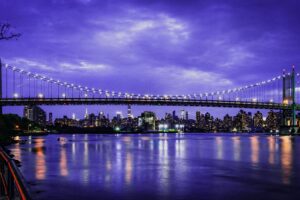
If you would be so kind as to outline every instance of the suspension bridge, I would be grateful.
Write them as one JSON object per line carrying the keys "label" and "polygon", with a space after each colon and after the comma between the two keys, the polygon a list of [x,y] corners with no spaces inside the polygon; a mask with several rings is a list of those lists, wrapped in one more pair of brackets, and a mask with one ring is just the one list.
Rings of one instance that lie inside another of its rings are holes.
{"label": "suspension bridge", "polygon": [[284,117],[283,125],[296,126],[296,111],[300,110],[300,104],[295,103],[300,99],[299,80],[300,74],[295,72],[294,66],[289,73],[284,72],[280,75],[260,82],[226,90],[200,93],[176,95],[139,94],[124,92],[104,90],[100,88],[92,88],[73,83],[60,81],[43,75],[27,71],[23,69],[4,63],[0,61],[0,115],[2,112],[2,106],[47,105],[139,105],[176,106],[193,106],[216,107],[248,108],[282,110]]}

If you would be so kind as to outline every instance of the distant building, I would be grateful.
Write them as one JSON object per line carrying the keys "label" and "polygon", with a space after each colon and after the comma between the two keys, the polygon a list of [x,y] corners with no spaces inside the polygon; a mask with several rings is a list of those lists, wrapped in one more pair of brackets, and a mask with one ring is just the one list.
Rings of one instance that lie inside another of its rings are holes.
{"label": "distant building", "polygon": [[86,107],[84,118],[85,119],[87,120],[89,116],[88,111],[88,109]]}
{"label": "distant building", "polygon": [[79,121],[75,120],[76,119],[71,119],[66,116],[63,116],[63,118],[59,118],[55,119],[55,122],[54,122],[56,126],[63,127],[79,127],[80,125]]}
{"label": "distant building", "polygon": [[38,124],[43,126],[46,125],[46,112],[44,110],[37,106],[26,106],[24,107],[23,116],[31,121],[38,123]]}
{"label": "distant building", "polygon": [[233,121],[233,117],[228,115],[229,114],[226,114],[223,119],[223,131],[227,132],[231,132],[232,131]]}
{"label": "distant building", "polygon": [[262,113],[259,111],[258,111],[254,114],[253,119],[253,125],[254,131],[262,131],[264,127],[264,122]]}
{"label": "distant building", "polygon": [[180,119],[183,120],[188,120],[188,112],[184,110],[181,110],[180,113]]}
{"label": "distant building", "polygon": [[238,114],[234,117],[233,124],[234,129],[239,132],[249,132],[251,130],[252,122],[252,115],[249,111],[248,113],[243,110],[240,110]]}
{"label": "distant building", "polygon": [[53,125],[53,115],[51,111],[49,114],[48,123],[49,125]]}
{"label": "distant building", "polygon": [[131,107],[131,105],[128,105],[127,114],[128,119],[129,118],[133,118]]}
{"label": "distant building", "polygon": [[143,129],[143,130],[148,131],[154,131],[156,127],[156,116],[154,112],[148,111],[146,111],[142,113],[140,117],[139,124]]}
{"label": "distant building", "polygon": [[122,112],[118,111],[117,111],[116,113],[116,117],[118,121],[121,121],[122,117],[123,119]]}
{"label": "distant building", "polygon": [[279,129],[281,118],[280,120],[279,113],[277,113],[272,110],[270,112],[269,110],[266,120],[266,128],[270,131],[275,131]]}
{"label": "distant building", "polygon": [[175,109],[172,113],[172,116],[173,120],[176,120],[177,116],[176,117],[176,113]]}

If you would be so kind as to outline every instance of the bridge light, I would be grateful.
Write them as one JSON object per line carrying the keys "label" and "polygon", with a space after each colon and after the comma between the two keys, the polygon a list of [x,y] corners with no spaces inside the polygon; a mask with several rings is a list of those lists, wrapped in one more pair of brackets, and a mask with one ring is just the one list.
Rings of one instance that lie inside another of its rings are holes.
{"label": "bridge light", "polygon": [[45,96],[41,93],[39,93],[38,96],[38,98],[43,98]]}
{"label": "bridge light", "polygon": [[63,98],[66,98],[66,94],[64,92],[62,95]]}
{"label": "bridge light", "polygon": [[14,98],[18,98],[19,97],[18,93],[15,93],[13,94]]}
{"label": "bridge light", "polygon": [[238,96],[235,100],[238,101],[240,100]]}
{"label": "bridge light", "polygon": [[86,93],[85,92],[84,97],[88,97],[88,94]]}
{"label": "bridge light", "polygon": [[289,101],[288,103],[288,99],[285,99],[283,102],[284,105],[288,105]]}
{"label": "bridge light", "polygon": [[253,102],[257,102],[257,98],[253,98],[252,100]]}
{"label": "bridge light", "polygon": [[222,100],[222,97],[220,96],[217,98],[220,100]]}

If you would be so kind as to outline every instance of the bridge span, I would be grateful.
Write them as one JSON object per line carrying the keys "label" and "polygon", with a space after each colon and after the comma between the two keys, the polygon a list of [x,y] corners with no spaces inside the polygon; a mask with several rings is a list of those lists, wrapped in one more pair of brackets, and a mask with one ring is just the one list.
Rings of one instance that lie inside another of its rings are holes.
{"label": "bridge span", "polygon": [[[5,98],[0,100],[0,104],[3,106],[14,106],[37,105],[99,105],[141,105],[164,106],[190,106],[213,107],[241,108],[246,108],[282,110],[290,109],[290,106],[285,104],[270,102],[257,102],[237,101],[215,100],[184,99],[155,99],[133,98]],[[300,105],[296,105],[296,110],[300,110]]]}

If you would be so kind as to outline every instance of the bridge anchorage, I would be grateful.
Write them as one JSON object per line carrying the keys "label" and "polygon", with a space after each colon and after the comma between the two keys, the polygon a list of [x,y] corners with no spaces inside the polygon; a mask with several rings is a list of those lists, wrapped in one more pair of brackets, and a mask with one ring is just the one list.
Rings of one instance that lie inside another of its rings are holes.
{"label": "bridge anchorage", "polygon": [[92,88],[68,82],[61,81],[45,76],[27,71],[5,63],[0,61],[0,114],[2,114],[2,106],[47,105],[135,105],[179,106],[227,107],[238,108],[250,108],[275,110],[279,110],[281,114],[281,133],[298,133],[299,122],[296,116],[296,112],[300,110],[300,104],[298,104],[300,93],[300,74],[295,72],[295,67],[292,68],[292,72],[288,73],[284,72],[280,75],[270,79],[245,86],[233,88],[226,90],[210,92],[177,95],[141,94],[105,90],[98,88]]}

